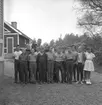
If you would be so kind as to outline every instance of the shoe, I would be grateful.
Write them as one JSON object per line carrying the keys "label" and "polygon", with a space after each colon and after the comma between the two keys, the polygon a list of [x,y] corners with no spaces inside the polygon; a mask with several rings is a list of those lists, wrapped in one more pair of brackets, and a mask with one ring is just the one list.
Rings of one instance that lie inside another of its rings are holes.
{"label": "shoe", "polygon": [[75,80],[73,80],[73,82],[78,82]]}
{"label": "shoe", "polygon": [[15,80],[14,83],[18,84],[17,80],[16,82]]}
{"label": "shoe", "polygon": [[53,81],[49,82],[52,84],[53,84]]}
{"label": "shoe", "polygon": [[82,80],[80,83],[83,84]]}
{"label": "shoe", "polygon": [[86,84],[86,81],[84,80],[85,81],[81,81]]}
{"label": "shoe", "polygon": [[64,81],[61,81],[61,83],[64,83]]}
{"label": "shoe", "polygon": [[41,84],[41,82],[39,82],[37,83]]}
{"label": "shoe", "polygon": [[18,83],[23,84],[25,82],[20,82]]}
{"label": "shoe", "polygon": [[71,80],[69,83],[70,84],[72,84]]}
{"label": "shoe", "polygon": [[79,84],[81,82],[77,81],[76,84]]}
{"label": "shoe", "polygon": [[46,82],[43,82],[43,84],[46,84]]}
{"label": "shoe", "polygon": [[89,84],[92,84],[90,80],[89,79]]}
{"label": "shoe", "polygon": [[91,85],[92,84],[90,80],[88,80],[87,79],[86,84]]}
{"label": "shoe", "polygon": [[28,82],[25,82],[26,85]]}

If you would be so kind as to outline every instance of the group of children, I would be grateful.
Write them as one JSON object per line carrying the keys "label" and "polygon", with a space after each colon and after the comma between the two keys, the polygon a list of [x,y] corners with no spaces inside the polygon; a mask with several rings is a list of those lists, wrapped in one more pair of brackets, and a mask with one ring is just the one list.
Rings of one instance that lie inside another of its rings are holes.
{"label": "group of children", "polygon": [[[96,56],[92,53],[91,48],[87,48],[86,50],[79,46],[77,50],[75,46],[70,47],[65,50],[57,49],[59,48],[55,49],[50,48],[47,50],[43,47],[38,48],[36,52],[34,49],[25,49],[21,51],[20,50],[19,46],[18,44],[15,53],[14,51],[15,67],[15,83],[19,83],[18,82],[27,84],[28,83],[41,83],[39,84],[46,83],[55,83],[53,82],[59,83],[59,82],[63,83],[67,83],[71,84],[74,82],[82,84],[84,83],[89,84],[91,84],[90,78],[91,74],[91,71],[95,71],[94,70],[93,58]],[[19,79],[18,77],[19,74]]]}

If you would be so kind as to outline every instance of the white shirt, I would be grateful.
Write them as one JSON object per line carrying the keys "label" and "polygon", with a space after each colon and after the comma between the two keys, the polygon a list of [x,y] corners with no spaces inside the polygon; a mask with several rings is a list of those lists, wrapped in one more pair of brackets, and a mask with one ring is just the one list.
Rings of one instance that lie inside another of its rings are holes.
{"label": "white shirt", "polygon": [[81,63],[83,62],[83,58],[82,53],[78,53],[78,62]]}
{"label": "white shirt", "polygon": [[34,52],[34,53],[37,57],[38,53],[38,52]]}
{"label": "white shirt", "polygon": [[14,54],[15,59],[18,60],[20,55],[22,54],[22,51],[15,51]]}
{"label": "white shirt", "polygon": [[91,60],[96,56],[92,53],[90,53],[87,52],[85,53],[86,57],[87,60]]}

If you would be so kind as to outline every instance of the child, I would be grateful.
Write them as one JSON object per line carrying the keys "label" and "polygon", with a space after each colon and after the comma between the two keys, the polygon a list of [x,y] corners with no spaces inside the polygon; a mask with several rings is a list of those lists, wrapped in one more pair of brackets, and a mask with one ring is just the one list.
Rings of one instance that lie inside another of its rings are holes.
{"label": "child", "polygon": [[54,53],[53,55],[52,50],[50,47],[48,52],[46,52],[46,53],[48,57],[47,61],[48,59],[47,63],[48,61],[48,73],[47,77],[48,83],[52,83],[53,81],[53,76],[54,64],[54,55],[53,57]]}
{"label": "child", "polygon": [[48,60],[47,55],[44,51],[44,48],[42,48],[41,47],[40,52],[37,56],[37,64],[39,72],[39,81],[40,83],[44,83],[47,82],[47,58]]}
{"label": "child", "polygon": [[[63,68],[63,63],[62,62],[63,62],[63,54],[61,52],[60,49],[57,49],[57,51],[54,56],[55,57],[55,71],[56,71],[56,78],[57,79],[56,82],[60,82],[60,79],[62,79],[62,81],[61,82],[63,83],[64,82],[64,68]],[[59,76],[59,73],[61,73],[61,76]],[[60,70],[60,71],[59,71]],[[60,78],[61,77],[61,78]]]}
{"label": "child", "polygon": [[63,79],[64,83],[66,83],[66,61],[65,57],[66,59],[65,53],[65,49],[62,49],[62,54],[63,56],[62,63],[64,71],[63,77],[64,81]]}
{"label": "child", "polygon": [[78,65],[77,72],[77,83],[79,83],[83,84],[82,80],[83,82],[83,74],[84,60],[84,53],[82,48],[80,46],[78,49],[78,54],[77,61]]}
{"label": "child", "polygon": [[67,53],[65,54],[66,58],[66,70],[67,68],[66,72],[67,78],[67,83],[72,84],[72,75],[73,71],[74,59],[74,55],[71,48],[69,48]]}
{"label": "child", "polygon": [[73,78],[73,82],[76,82],[77,81],[76,77],[77,71],[78,66],[77,68],[78,64],[77,66],[77,58],[78,54],[77,49],[75,45],[73,45],[72,48],[73,55],[74,57],[73,70],[72,74]]}
{"label": "child", "polygon": [[34,49],[32,49],[31,52],[31,54],[29,54],[29,59],[28,57],[29,61],[30,73],[30,82],[32,83],[36,83],[36,69],[37,67],[36,62],[37,54],[36,54]]}
{"label": "child", "polygon": [[95,71],[94,70],[93,58],[96,56],[92,53],[91,48],[88,48],[86,54],[85,52],[86,59],[84,67],[84,69],[86,77],[86,84],[91,84],[90,78],[91,74],[91,71]]}
{"label": "child", "polygon": [[19,57],[22,53],[22,51],[20,51],[20,49],[19,45],[17,45],[16,50],[17,51],[15,51],[13,56],[15,60],[14,61],[14,65],[15,75],[14,73],[15,81],[13,82],[18,83],[18,73],[19,75],[19,81],[21,81],[20,70],[20,66]]}
{"label": "child", "polygon": [[[31,52],[29,44],[27,44],[26,49],[26,53],[28,57]],[[28,75],[29,73],[28,78],[30,82],[30,72],[29,61],[27,61],[27,65]]]}
{"label": "child", "polygon": [[28,67],[27,63],[28,59],[28,55],[25,50],[26,49],[23,49],[23,53],[21,54],[19,58],[20,62],[20,66],[21,78],[21,82],[27,84],[28,82]]}

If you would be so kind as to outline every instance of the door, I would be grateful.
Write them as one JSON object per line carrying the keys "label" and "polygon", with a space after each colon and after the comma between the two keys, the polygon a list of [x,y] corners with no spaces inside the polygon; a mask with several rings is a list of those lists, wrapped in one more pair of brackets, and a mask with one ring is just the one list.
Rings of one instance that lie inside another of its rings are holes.
{"label": "door", "polygon": [[8,48],[7,47],[8,50],[9,55],[11,53],[13,53],[13,37],[8,37],[7,40],[7,46]]}

